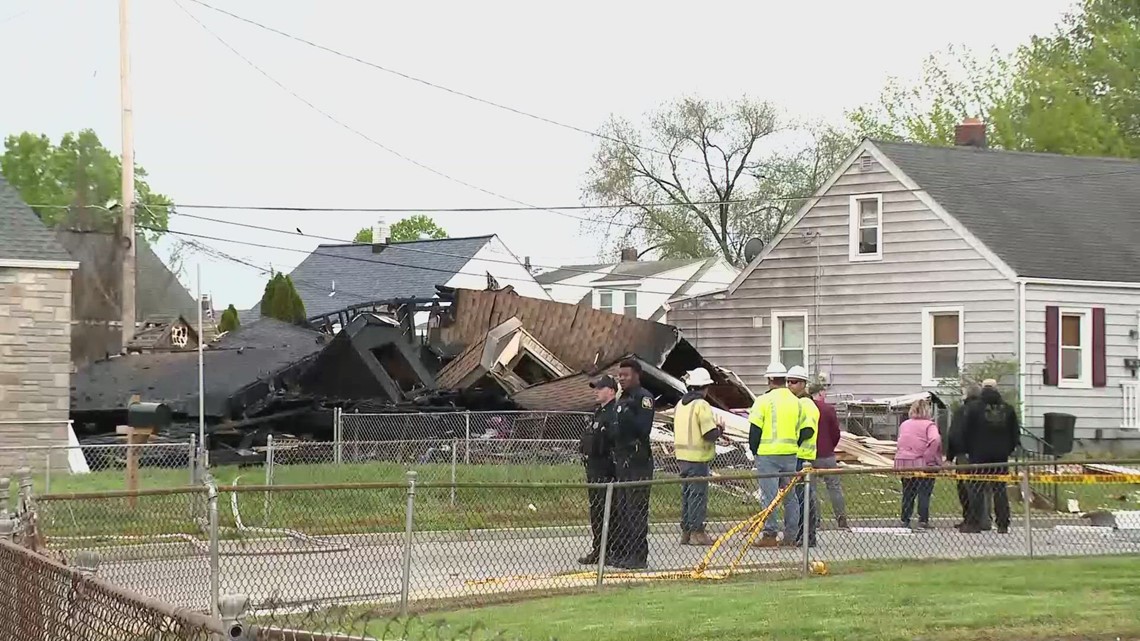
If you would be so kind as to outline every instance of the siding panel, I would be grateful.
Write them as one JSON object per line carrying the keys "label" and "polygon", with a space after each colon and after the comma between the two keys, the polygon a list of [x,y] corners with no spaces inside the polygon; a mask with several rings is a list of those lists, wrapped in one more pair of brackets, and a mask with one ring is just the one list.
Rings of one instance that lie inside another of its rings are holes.
{"label": "siding panel", "polygon": [[[966,363],[984,360],[991,355],[1013,359],[1017,348],[1017,287],[876,162],[870,171],[861,171],[857,160],[729,298],[700,298],[670,314],[670,319],[709,359],[736,372],[753,388],[762,388],[764,370],[770,358],[771,312],[801,310],[809,315],[809,357],[814,368],[831,376],[834,393],[866,397],[911,393],[921,389],[921,309],[932,306],[961,306],[965,309],[964,347]],[[883,261],[851,262],[848,255],[849,195],[883,193]]]}

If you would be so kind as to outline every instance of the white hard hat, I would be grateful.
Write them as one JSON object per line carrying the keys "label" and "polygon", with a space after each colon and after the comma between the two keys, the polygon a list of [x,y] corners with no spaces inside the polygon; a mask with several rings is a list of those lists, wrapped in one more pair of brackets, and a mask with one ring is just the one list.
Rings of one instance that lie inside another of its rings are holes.
{"label": "white hard hat", "polygon": [[771,362],[769,365],[765,373],[766,378],[785,378],[787,375],[787,370],[783,364],[779,362]]}
{"label": "white hard hat", "polygon": [[685,374],[684,381],[689,387],[702,387],[712,385],[713,381],[708,371],[704,367],[699,367],[689,371]]}
{"label": "white hard hat", "polygon": [[810,377],[806,369],[802,366],[796,365],[788,370],[786,378],[793,380],[807,381]]}

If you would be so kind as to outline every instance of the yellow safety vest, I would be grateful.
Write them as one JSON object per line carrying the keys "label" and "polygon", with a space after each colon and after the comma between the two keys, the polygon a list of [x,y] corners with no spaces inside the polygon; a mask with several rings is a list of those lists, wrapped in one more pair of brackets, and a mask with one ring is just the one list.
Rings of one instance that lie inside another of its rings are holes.
{"label": "yellow safety vest", "polygon": [[811,398],[805,397],[799,399],[803,408],[803,414],[800,427],[797,432],[805,427],[810,427],[812,431],[810,438],[800,445],[798,449],[797,456],[800,460],[813,461],[816,459],[817,440],[818,434],[820,413],[818,407]]}
{"label": "yellow safety vest", "polygon": [[801,423],[804,409],[799,398],[786,388],[777,388],[756,399],[749,415],[750,422],[761,429],[761,438],[756,455],[793,455],[798,453],[798,430]]}
{"label": "yellow safety vest", "polygon": [[696,399],[690,402],[678,404],[675,409],[674,422],[675,458],[681,461],[700,463],[712,461],[716,457],[715,444],[704,439],[704,435],[716,428],[711,406],[705,399]]}

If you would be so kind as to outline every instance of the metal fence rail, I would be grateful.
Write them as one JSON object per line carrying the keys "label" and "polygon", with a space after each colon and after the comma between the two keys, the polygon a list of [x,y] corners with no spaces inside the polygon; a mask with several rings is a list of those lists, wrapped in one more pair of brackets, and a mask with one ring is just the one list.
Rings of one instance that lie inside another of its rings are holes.
{"label": "metal fence rail", "polygon": [[85,489],[128,489],[128,474],[132,452],[136,457],[138,473],[135,477],[140,488],[192,484],[192,469],[195,444],[192,436],[189,442],[182,443],[110,444],[49,445],[35,446],[0,446],[0,476],[12,476],[16,469],[25,468],[32,470],[37,489],[45,493],[56,491],[77,491]]}
{"label": "metal fence rail", "polygon": [[465,411],[437,413],[398,413],[374,414],[336,413],[334,433],[341,441],[392,441],[461,439],[468,442],[490,434],[502,439],[576,440],[581,437],[591,415],[583,412],[498,411]]}
{"label": "metal fence rail", "polygon": [[[885,560],[1140,554],[1140,524],[1130,512],[1140,509],[1140,478],[1123,476],[1054,475],[1051,465],[1019,464],[1007,470],[963,466],[929,474],[888,470],[846,470],[801,476],[773,509],[786,512],[802,487],[812,519],[785,523],[782,515],[769,525],[780,537],[767,541],[763,533],[766,510],[754,497],[759,475],[716,476],[708,480],[705,526],[716,547],[681,545],[682,501],[702,485],[668,475],[649,483],[586,484],[579,482],[425,481],[411,470],[401,482],[249,485],[147,491],[37,497],[38,523],[49,546],[71,556],[81,550],[98,550],[105,560],[99,576],[164,601],[195,609],[208,608],[214,594],[248,594],[254,609],[319,603],[374,604],[382,611],[397,612],[443,600],[484,601],[522,593],[581,589],[608,584],[682,579],[717,580],[737,574],[786,575],[825,570],[829,564]],[[962,520],[964,499],[979,505],[989,497],[984,532],[964,533],[954,527]],[[628,559],[639,523],[647,529],[648,565],[645,569],[616,567]],[[608,558],[579,560],[591,549],[590,505],[603,517],[598,534],[606,540]],[[1056,486],[1061,497],[1075,501],[1078,513],[1058,513],[1031,488]],[[912,505],[908,521],[902,517],[908,496]],[[203,516],[217,513],[216,529]]]}

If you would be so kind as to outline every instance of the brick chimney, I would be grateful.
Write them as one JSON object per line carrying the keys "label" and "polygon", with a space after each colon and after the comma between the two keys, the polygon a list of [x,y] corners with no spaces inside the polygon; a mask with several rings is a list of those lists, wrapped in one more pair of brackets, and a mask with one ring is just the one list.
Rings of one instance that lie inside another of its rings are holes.
{"label": "brick chimney", "polygon": [[986,148],[986,126],[979,118],[966,118],[962,123],[956,126],[955,131],[955,146],[968,146],[980,148]]}
{"label": "brick chimney", "polygon": [[636,248],[621,248],[621,262],[634,262],[638,261],[638,252]]}

